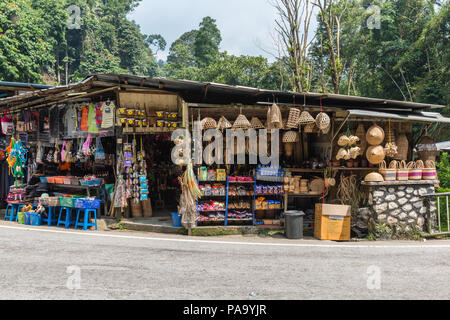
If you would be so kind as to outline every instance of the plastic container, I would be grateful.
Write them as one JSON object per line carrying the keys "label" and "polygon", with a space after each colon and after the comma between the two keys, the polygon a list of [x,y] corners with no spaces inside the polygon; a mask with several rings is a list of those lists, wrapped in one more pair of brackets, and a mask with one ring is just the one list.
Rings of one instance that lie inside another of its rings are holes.
{"label": "plastic container", "polygon": [[24,224],[27,225],[31,225],[31,217],[29,212],[25,212],[23,213],[24,215]]}
{"label": "plastic container", "polygon": [[55,182],[53,183],[58,184],[64,184],[65,177],[55,177],[54,180]]}
{"label": "plastic container", "polygon": [[41,184],[42,183],[47,183],[47,177],[40,177]]}
{"label": "plastic container", "polygon": [[80,179],[82,180],[79,180],[80,184],[83,186],[100,186],[102,180],[100,179],[84,180]]}
{"label": "plastic container", "polygon": [[285,234],[288,239],[299,239],[303,238],[303,216],[305,215],[303,211],[287,211],[284,213],[285,217]]}
{"label": "plastic container", "polygon": [[173,227],[182,227],[181,220],[182,222],[182,214],[178,213],[171,213],[172,219],[172,220]]}
{"label": "plastic container", "polygon": [[100,208],[101,200],[99,200],[95,199],[95,200],[84,199],[78,198],[80,199],[74,199],[74,204],[75,208],[84,209],[98,209]]}
{"label": "plastic container", "polygon": [[46,180],[47,178],[47,183],[54,184],[55,182],[55,177],[47,177]]}
{"label": "plastic container", "polygon": [[18,214],[18,224],[25,224],[25,219],[24,212],[19,211]]}
{"label": "plastic container", "polygon": [[35,213],[29,213],[30,217],[30,225],[36,226],[40,226],[42,223],[42,221],[41,214]]}
{"label": "plastic container", "polygon": [[74,206],[74,199],[70,197],[59,197],[60,206],[63,207],[68,207],[73,208]]}

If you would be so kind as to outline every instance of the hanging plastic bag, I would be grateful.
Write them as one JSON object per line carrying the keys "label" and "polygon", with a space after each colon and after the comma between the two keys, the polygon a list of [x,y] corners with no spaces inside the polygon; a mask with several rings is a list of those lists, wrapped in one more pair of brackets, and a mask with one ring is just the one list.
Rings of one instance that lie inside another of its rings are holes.
{"label": "hanging plastic bag", "polygon": [[90,154],[90,145],[92,140],[91,135],[92,134],[88,134],[88,136],[82,147],[82,152],[85,156],[89,156]]}
{"label": "hanging plastic bag", "polygon": [[104,149],[100,138],[98,138],[97,143],[97,147],[95,153],[95,160],[105,160],[106,156],[105,155]]}
{"label": "hanging plastic bag", "polygon": [[12,135],[14,130],[14,127],[13,122],[11,118],[7,116],[8,111],[6,111],[3,116],[1,120],[1,129],[3,134],[6,135]]}

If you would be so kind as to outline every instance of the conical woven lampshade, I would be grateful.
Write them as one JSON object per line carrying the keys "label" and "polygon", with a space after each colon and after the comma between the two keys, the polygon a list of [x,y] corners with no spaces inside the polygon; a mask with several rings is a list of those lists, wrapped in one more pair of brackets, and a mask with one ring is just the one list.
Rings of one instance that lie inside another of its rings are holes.
{"label": "conical woven lampshade", "polygon": [[219,120],[219,121],[217,125],[217,129],[222,130],[228,129],[232,127],[232,125],[223,115]]}
{"label": "conical woven lampshade", "polygon": [[250,122],[251,123],[251,127],[254,129],[263,129],[265,128],[263,124],[259,118],[255,117],[253,117]]}
{"label": "conical woven lampshade", "polygon": [[251,124],[250,123],[244,114],[240,114],[235,121],[233,125],[233,129],[247,129],[251,128]]}

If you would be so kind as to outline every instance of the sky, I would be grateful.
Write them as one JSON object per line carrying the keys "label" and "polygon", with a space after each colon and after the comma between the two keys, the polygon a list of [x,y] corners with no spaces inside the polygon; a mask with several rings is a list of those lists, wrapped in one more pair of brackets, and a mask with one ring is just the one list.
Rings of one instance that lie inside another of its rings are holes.
{"label": "sky", "polygon": [[277,13],[268,0],[167,0],[163,1],[149,0],[142,0],[141,4],[128,17],[140,25],[143,34],[161,34],[167,42],[166,52],[158,53],[158,58],[165,60],[172,42],[179,38],[182,34],[197,28],[203,17],[210,16],[215,19],[222,36],[221,51],[226,51],[230,54],[239,55],[263,56],[273,61],[272,55],[266,51],[276,54],[273,38]]}

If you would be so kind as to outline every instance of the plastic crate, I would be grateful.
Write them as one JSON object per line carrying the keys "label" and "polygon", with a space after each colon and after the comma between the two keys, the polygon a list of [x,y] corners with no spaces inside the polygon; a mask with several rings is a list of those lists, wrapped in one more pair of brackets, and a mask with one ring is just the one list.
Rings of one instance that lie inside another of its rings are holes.
{"label": "plastic crate", "polygon": [[47,177],[40,177],[41,184],[42,183],[47,183]]}
{"label": "plastic crate", "polygon": [[100,186],[101,184],[102,179],[99,179],[85,180],[82,179],[80,180],[79,181],[82,186]]}
{"label": "plastic crate", "polygon": [[98,209],[100,208],[101,200],[94,199],[96,200],[83,199],[79,198],[81,199],[74,199],[75,208],[84,209]]}
{"label": "plastic crate", "polygon": [[44,206],[56,207],[59,206],[59,197],[48,197],[46,198],[39,198],[40,203]]}
{"label": "plastic crate", "polygon": [[71,178],[70,177],[66,177],[65,179],[64,177],[64,184],[67,185],[71,185]]}
{"label": "plastic crate", "polygon": [[73,208],[74,206],[74,199],[70,197],[59,197],[60,206],[63,207],[68,207]]}
{"label": "plastic crate", "polygon": [[56,183],[55,182],[55,177],[47,177],[47,183],[52,184]]}
{"label": "plastic crate", "polygon": [[22,213],[24,214],[24,223],[25,225],[29,225],[31,224],[30,217],[31,219],[30,215],[30,214],[31,213],[27,212]]}
{"label": "plastic crate", "polygon": [[31,212],[30,215],[30,225],[36,226],[40,226],[42,223],[42,219],[41,214]]}
{"label": "plastic crate", "polygon": [[54,181],[56,181],[53,183],[58,184],[64,184],[65,177],[55,177]]}

